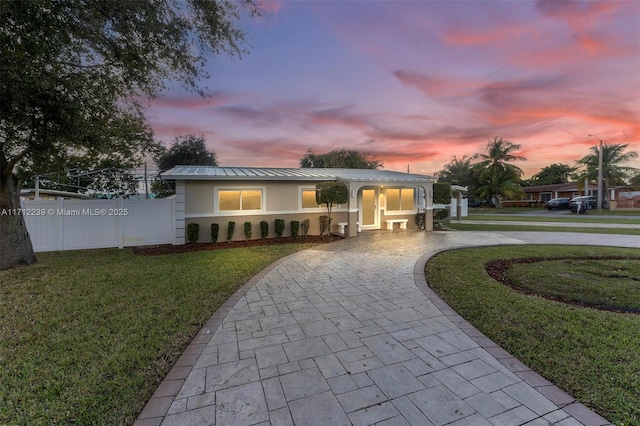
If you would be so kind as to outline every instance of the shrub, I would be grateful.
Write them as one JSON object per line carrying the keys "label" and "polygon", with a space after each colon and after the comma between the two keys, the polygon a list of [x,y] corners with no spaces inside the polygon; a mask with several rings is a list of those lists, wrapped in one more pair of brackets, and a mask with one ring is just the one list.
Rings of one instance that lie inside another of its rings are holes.
{"label": "shrub", "polygon": [[252,233],[252,223],[250,222],[244,222],[244,232],[245,240],[247,240],[251,239]]}
{"label": "shrub", "polygon": [[449,213],[447,209],[435,209],[434,212],[434,220],[439,221],[441,221],[445,219],[449,216]]}
{"label": "shrub", "polygon": [[235,222],[231,221],[229,223],[228,221],[227,236],[227,240],[230,241],[232,240],[235,229]]}
{"label": "shrub", "polygon": [[269,229],[268,222],[266,221],[261,221],[260,224],[260,233],[261,239],[265,239],[268,235],[268,227]]}
{"label": "shrub", "polygon": [[283,219],[275,219],[275,232],[277,236],[277,237],[281,237],[285,228],[285,220]]}
{"label": "shrub", "polygon": [[211,241],[212,243],[216,243],[218,241],[219,233],[219,224],[215,223],[212,223],[211,226],[211,234],[210,232],[211,237]]}
{"label": "shrub", "polygon": [[307,236],[309,229],[310,223],[309,219],[306,219],[302,221],[302,236],[305,237]]}
{"label": "shrub", "polygon": [[451,203],[451,199],[452,195],[450,183],[445,182],[441,183],[434,183],[433,188],[433,204],[447,204]]}
{"label": "shrub", "polygon": [[297,237],[299,232],[300,224],[300,222],[296,220],[292,221],[291,222],[291,236],[293,237]]}
{"label": "shrub", "polygon": [[424,212],[422,213],[416,213],[415,217],[415,221],[418,228],[419,229],[425,229],[425,214]]}
{"label": "shrub", "polygon": [[187,238],[190,244],[191,243],[197,243],[197,242],[199,238],[199,224],[195,223],[191,223],[187,225]]}

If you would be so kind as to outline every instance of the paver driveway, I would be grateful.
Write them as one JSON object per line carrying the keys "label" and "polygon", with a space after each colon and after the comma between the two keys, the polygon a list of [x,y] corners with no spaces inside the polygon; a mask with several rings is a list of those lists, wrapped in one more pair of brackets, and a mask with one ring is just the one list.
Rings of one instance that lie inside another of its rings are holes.
{"label": "paver driveway", "polygon": [[[448,248],[498,244],[565,243],[566,235],[550,242],[548,233],[415,232],[387,232],[381,231],[302,251],[279,261],[253,279],[222,306],[188,348],[138,418],[136,425],[352,425],[521,425],[599,425],[608,423],[509,355],[456,314],[426,286],[423,271],[425,261],[434,254]],[[640,247],[638,237],[571,234],[570,242]]]}

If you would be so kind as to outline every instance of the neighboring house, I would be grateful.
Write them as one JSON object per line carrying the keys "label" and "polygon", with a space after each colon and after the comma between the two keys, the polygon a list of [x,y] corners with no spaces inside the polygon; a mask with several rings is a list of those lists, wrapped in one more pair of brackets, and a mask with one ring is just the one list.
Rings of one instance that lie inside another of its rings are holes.
{"label": "neighboring house", "polygon": [[[290,235],[290,222],[309,220],[309,235],[320,235],[320,216],[327,214],[326,206],[318,205],[315,200],[315,184],[324,181],[339,181],[348,186],[349,200],[345,205],[335,206],[332,211],[331,232],[343,230],[348,237],[356,236],[359,230],[385,229],[389,226],[416,228],[416,213],[426,211],[425,230],[433,230],[432,211],[433,177],[421,175],[381,170],[361,169],[275,168],[177,166],[161,174],[162,178],[176,181],[176,245],[185,243],[186,227],[189,223],[198,223],[200,227],[199,241],[208,242],[210,226],[214,222],[220,225],[219,238],[224,242],[229,221],[237,223],[233,240],[243,239],[243,222],[251,222],[253,239],[260,236],[259,222],[266,221],[269,225],[269,237],[274,237],[274,220],[283,218],[286,223],[285,235]],[[420,199],[419,190],[428,195]]]}
{"label": "neighboring house", "polygon": [[[584,187],[578,188],[575,183],[564,183],[560,184],[544,185],[523,187],[525,194],[524,200],[544,203],[553,198],[571,198],[585,195],[584,191]],[[602,206],[615,210],[631,208],[632,209],[640,207],[640,192],[633,192],[626,186],[617,186],[609,189],[609,195],[605,194],[604,205]],[[597,185],[594,183],[589,183],[586,195],[590,195],[597,196]]]}
{"label": "neighboring house", "polygon": [[[537,201],[541,203],[544,203],[554,198],[571,198],[584,195],[584,185],[579,189],[575,183],[559,183],[561,184],[542,185],[522,187],[525,193],[525,200],[532,201]],[[597,185],[589,183],[586,195],[597,195]]]}

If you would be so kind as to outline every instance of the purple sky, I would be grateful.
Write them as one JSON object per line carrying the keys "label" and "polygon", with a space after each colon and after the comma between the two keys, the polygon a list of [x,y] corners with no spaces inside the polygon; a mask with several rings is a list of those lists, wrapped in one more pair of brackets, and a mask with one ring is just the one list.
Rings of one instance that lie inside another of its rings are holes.
{"label": "purple sky", "polygon": [[[249,33],[251,52],[240,60],[222,56],[209,59],[210,80],[204,83],[212,97],[205,99],[175,89],[152,103],[147,113],[157,138],[168,144],[177,134],[203,135],[223,166],[299,167],[299,160],[309,148],[320,154],[340,147],[371,153],[384,162],[385,169],[434,174],[453,158],[485,151],[486,142],[496,135],[523,146],[519,153],[529,160],[520,164],[528,177],[554,162],[572,165],[599,142],[590,133],[610,143],[629,143],[629,150],[640,151],[640,1],[564,1],[263,1],[263,18],[241,17],[240,26]],[[640,168],[639,160],[627,165]]]}

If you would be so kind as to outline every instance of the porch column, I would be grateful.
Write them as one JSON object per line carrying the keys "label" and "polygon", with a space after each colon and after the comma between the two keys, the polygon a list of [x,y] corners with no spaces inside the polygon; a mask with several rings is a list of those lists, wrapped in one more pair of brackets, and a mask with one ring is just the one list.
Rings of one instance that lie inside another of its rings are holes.
{"label": "porch column", "polygon": [[425,188],[425,197],[426,201],[425,214],[425,231],[433,231],[433,182],[429,182]]}
{"label": "porch column", "polygon": [[348,224],[346,234],[349,237],[356,237],[358,234],[358,228],[357,224],[358,220],[358,193],[361,185],[350,183],[348,185],[349,192],[348,209]]}
{"label": "porch column", "polygon": [[456,191],[457,196],[456,211],[456,220],[461,220],[462,218],[462,202],[463,196],[462,191]]}

